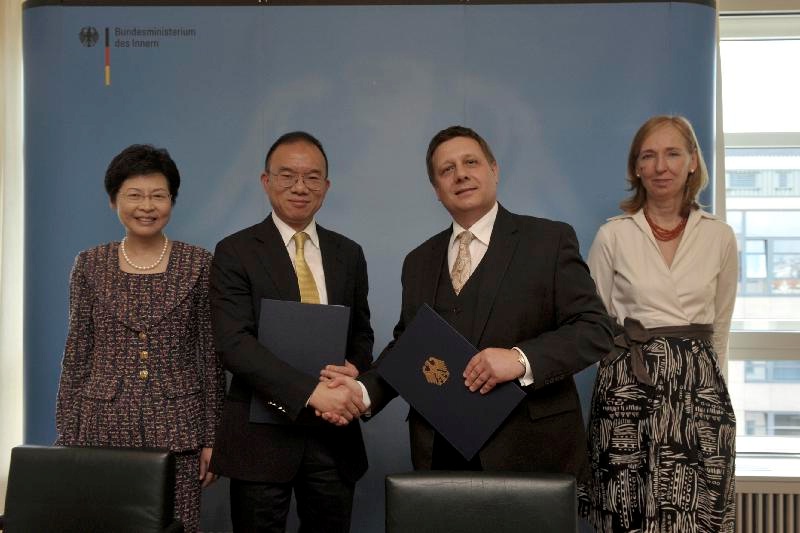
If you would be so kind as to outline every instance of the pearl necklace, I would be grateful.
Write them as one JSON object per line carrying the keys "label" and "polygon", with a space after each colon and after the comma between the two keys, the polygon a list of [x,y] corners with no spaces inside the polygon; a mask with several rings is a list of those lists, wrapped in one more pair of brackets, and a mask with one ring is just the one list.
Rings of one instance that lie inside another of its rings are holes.
{"label": "pearl necklace", "polygon": [[132,267],[139,270],[150,270],[154,268],[160,264],[164,257],[166,253],[168,246],[168,239],[166,235],[164,235],[164,242],[161,253],[156,261],[150,265],[146,266],[141,266],[133,263],[128,256],[127,252],[126,254],[125,244],[127,236],[122,239],[121,244],[121,251],[124,259],[127,264]]}

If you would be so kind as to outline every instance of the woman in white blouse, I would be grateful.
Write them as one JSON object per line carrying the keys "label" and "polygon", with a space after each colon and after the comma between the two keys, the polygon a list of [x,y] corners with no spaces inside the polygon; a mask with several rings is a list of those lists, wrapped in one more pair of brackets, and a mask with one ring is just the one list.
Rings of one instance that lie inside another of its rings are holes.
{"label": "woman in white blouse", "polygon": [[730,323],[735,299],[738,267],[736,239],[728,224],[701,210],[696,198],[708,181],[707,170],[691,124],[679,116],[655,116],[644,123],[634,137],[628,158],[627,177],[633,194],[621,203],[623,214],[612,218],[599,229],[587,259],[604,305],[620,326],[614,349],[600,364],[591,409],[589,443],[594,480],[584,502],[597,531],[686,532],[734,532],[734,481],[735,421],[723,374]]}

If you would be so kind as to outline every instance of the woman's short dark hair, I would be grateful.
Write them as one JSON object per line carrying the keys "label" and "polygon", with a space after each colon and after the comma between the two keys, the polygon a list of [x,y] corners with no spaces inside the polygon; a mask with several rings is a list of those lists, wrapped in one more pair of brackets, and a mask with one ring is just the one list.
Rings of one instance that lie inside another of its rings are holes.
{"label": "woman's short dark hair", "polygon": [[111,201],[115,201],[118,193],[124,181],[133,176],[161,173],[165,176],[167,181],[172,203],[174,205],[177,197],[180,184],[180,175],[177,167],[166,149],[158,148],[148,144],[134,144],[126,148],[113,158],[106,171],[104,183],[106,191]]}

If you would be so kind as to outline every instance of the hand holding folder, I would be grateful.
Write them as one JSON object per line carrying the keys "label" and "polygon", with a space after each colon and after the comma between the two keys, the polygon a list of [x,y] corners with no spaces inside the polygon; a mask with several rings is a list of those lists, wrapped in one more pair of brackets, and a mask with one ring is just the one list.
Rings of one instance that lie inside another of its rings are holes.
{"label": "hand holding folder", "polygon": [[[327,364],[343,364],[345,359],[350,318],[350,308],[343,306],[309,304],[292,301],[262,299],[259,326],[259,342],[266,347],[274,354],[301,371],[314,376]],[[254,394],[251,400],[249,421],[258,423],[290,424],[291,420],[281,412],[280,407],[271,401]]]}
{"label": "hand holding folder", "polygon": [[488,395],[472,392],[465,386],[462,374],[469,362],[478,351],[430,307],[425,303],[392,348],[391,352],[386,354],[377,368],[382,377],[424,418],[469,461],[474,456],[525,396],[525,392],[514,382],[499,383]]}

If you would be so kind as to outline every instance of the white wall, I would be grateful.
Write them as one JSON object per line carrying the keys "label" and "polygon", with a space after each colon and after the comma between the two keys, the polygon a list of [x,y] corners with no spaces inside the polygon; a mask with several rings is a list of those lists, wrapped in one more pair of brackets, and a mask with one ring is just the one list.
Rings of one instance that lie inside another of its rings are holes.
{"label": "white wall", "polygon": [[800,10],[800,0],[717,0],[717,6],[719,11],[724,13],[727,12],[747,11],[754,12],[779,11],[796,11]]}
{"label": "white wall", "polygon": [[21,1],[2,1],[0,5],[0,123],[4,125],[0,133],[0,513],[4,506],[10,448],[21,443],[23,438],[22,343],[22,248],[23,244],[22,113]]}

